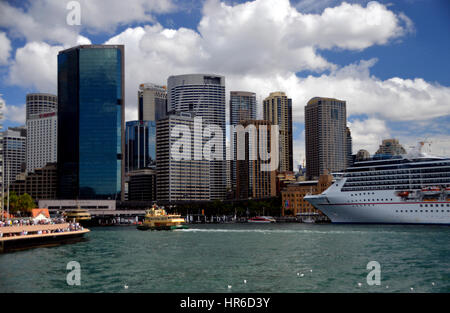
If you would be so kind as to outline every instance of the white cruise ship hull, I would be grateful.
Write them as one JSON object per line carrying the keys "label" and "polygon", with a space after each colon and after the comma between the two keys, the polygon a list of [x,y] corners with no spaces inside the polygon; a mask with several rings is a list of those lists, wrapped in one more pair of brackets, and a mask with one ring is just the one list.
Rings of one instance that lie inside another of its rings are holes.
{"label": "white cruise ship hull", "polygon": [[433,208],[430,202],[415,202],[407,203],[397,202],[385,203],[381,202],[377,203],[361,202],[357,204],[349,203],[346,201],[329,201],[328,196],[318,195],[307,196],[307,200],[314,206],[328,216],[333,223],[362,223],[385,224],[437,224],[450,225],[450,202],[433,202]]}
{"label": "white cruise ship hull", "polygon": [[365,223],[388,224],[435,224],[450,225],[450,159],[416,154],[415,156],[405,156],[365,160],[357,162],[351,167],[326,190],[321,195],[306,195],[305,199],[330,218],[333,223]]}

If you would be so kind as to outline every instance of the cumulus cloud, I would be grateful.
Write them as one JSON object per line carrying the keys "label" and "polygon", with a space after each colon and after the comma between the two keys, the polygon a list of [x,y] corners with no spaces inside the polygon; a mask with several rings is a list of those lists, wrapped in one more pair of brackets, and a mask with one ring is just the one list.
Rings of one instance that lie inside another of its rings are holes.
{"label": "cumulus cloud", "polygon": [[0,94],[0,103],[3,103],[2,114],[3,112],[4,119],[14,122],[23,124],[25,121],[25,106],[23,105],[19,106],[7,105],[4,99],[3,99]]}
{"label": "cumulus cloud", "polygon": [[11,47],[11,43],[10,41],[4,32],[0,32],[0,65],[4,65],[8,63],[8,60],[10,55]]}
{"label": "cumulus cloud", "polygon": [[374,154],[378,148],[382,140],[382,139],[389,138],[390,134],[387,126],[385,121],[380,119],[372,118],[366,119],[355,119],[351,122],[348,122],[348,125],[351,130],[353,149],[353,153],[356,153],[358,150],[363,149],[368,151],[372,154]]}
{"label": "cumulus cloud", "polygon": [[154,22],[153,13],[165,13],[175,10],[175,5],[169,0],[155,0],[151,1],[141,0],[128,1],[118,0],[78,0],[80,7],[81,25],[67,25],[67,15],[72,11],[67,8],[68,1],[52,0],[28,0],[23,6],[23,8],[13,6],[6,2],[0,2],[0,27],[8,28],[11,36],[26,38],[29,41],[46,41],[51,43],[66,44],[76,44],[79,33],[83,31],[90,33],[113,33],[118,26],[130,23],[143,22]]}
{"label": "cumulus cloud", "polygon": [[[344,3],[313,13],[303,13],[290,4],[289,0],[257,0],[240,4],[231,5],[215,0],[207,0],[203,7],[203,15],[196,31],[186,28],[170,29],[157,24],[129,28],[106,41],[107,44],[125,44],[126,90],[126,120],[137,118],[137,88],[140,83],[147,82],[165,84],[169,75],[202,72],[210,72],[225,75],[227,90],[249,90],[257,93],[259,105],[271,91],[284,90],[293,100],[294,122],[303,122],[304,106],[309,99],[315,96],[333,97],[347,101],[348,116],[366,114],[369,118],[365,120],[354,121],[355,145],[375,149],[381,137],[390,134],[383,120],[402,121],[431,119],[448,113],[450,94],[450,88],[425,81],[421,78],[407,79],[396,77],[382,80],[370,74],[370,68],[376,64],[376,58],[341,67],[329,62],[317,52],[321,49],[360,50],[375,45],[382,45],[401,37],[413,29],[413,23],[402,13],[396,14],[384,5],[373,1],[365,5]],[[53,39],[63,43],[54,45],[33,40],[17,50],[8,76],[11,83],[48,92],[56,92],[56,53],[69,45],[63,39]],[[125,11],[123,19],[115,23],[102,16],[97,18],[107,20],[95,22],[88,17],[83,27],[95,31],[130,21],[151,21],[150,16],[128,16]],[[25,26],[10,26],[15,31],[37,40],[46,40],[42,35],[30,33]],[[86,43],[89,39],[70,29],[74,33],[71,42]],[[311,70],[318,74],[301,78],[295,74],[303,70]],[[97,2],[81,5],[99,5],[91,11],[95,12],[104,2]],[[113,2],[110,10],[118,10],[121,4]],[[152,7],[147,11],[162,11],[171,9]],[[57,4],[48,0],[46,4],[52,9]],[[15,9],[34,21],[34,16]],[[57,34],[48,33],[49,37],[58,38]],[[34,3],[26,12],[32,12]],[[369,127],[363,128],[364,123],[369,123]],[[145,5],[139,1],[137,5]]]}
{"label": "cumulus cloud", "polygon": [[52,46],[43,42],[30,42],[23,47],[16,50],[15,58],[10,67],[9,78],[9,83],[19,85],[21,86],[34,88],[42,92],[48,92],[55,93],[57,88],[57,55],[60,50],[64,50],[62,46]]}

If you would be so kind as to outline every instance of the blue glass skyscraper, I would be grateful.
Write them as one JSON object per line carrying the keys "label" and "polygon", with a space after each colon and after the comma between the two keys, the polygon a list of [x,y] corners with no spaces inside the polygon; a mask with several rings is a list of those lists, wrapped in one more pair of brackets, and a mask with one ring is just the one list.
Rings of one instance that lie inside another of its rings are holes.
{"label": "blue glass skyscraper", "polygon": [[156,169],[156,125],[155,121],[128,121],[126,124],[125,140],[126,144],[125,161],[125,173],[139,169],[151,168]]}
{"label": "blue glass skyscraper", "polygon": [[122,161],[124,153],[124,45],[82,45],[59,52],[58,57],[58,198],[63,199],[123,199],[124,186],[124,165]]}

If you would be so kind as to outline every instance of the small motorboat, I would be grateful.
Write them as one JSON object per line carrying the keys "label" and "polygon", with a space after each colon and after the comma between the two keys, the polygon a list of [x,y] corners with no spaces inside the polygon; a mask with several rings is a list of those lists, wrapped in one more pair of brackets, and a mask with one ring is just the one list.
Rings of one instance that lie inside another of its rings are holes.
{"label": "small motorboat", "polygon": [[248,220],[249,223],[274,223],[277,221],[274,218],[266,216],[257,216],[249,219]]}

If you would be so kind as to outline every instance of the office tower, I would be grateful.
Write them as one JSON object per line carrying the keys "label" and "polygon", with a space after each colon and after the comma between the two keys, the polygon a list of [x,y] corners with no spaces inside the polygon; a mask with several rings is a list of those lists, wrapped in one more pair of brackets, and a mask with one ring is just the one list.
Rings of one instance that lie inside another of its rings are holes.
{"label": "office tower", "polygon": [[[256,94],[252,92],[240,91],[230,91],[230,104],[229,108],[230,114],[230,125],[235,126],[243,121],[248,120],[256,120]],[[230,172],[231,186],[232,190],[236,190],[236,162],[237,158],[236,139],[236,133],[231,134],[231,143],[233,146],[233,159],[229,162]]]}
{"label": "office tower", "polygon": [[[210,200],[210,190],[209,161],[204,159],[195,159],[194,154],[194,143],[202,140],[201,133],[194,132],[194,116],[186,112],[169,115],[164,119],[157,121],[157,134],[156,139],[157,147],[156,151],[157,169],[157,201]],[[173,154],[181,151],[185,157],[178,157]],[[177,134],[175,127],[178,127],[182,131],[183,135]],[[175,145],[182,146],[182,149],[177,149]]]}
{"label": "office tower", "polygon": [[120,45],[82,45],[58,52],[58,148],[58,197],[64,199],[123,199],[124,186],[124,164],[123,160],[124,150],[124,46]]}
{"label": "office tower", "polygon": [[293,154],[292,131],[292,99],[288,98],[284,92],[272,92],[263,102],[263,109],[264,119],[270,122],[274,125],[279,125],[280,135],[280,142],[279,147],[280,151],[279,160],[280,158],[279,172],[289,171],[293,171]]}
{"label": "office tower", "polygon": [[156,201],[156,125],[155,121],[130,121],[126,122],[125,141],[125,171],[128,182],[128,196],[127,200]]}
{"label": "office tower", "polygon": [[125,152],[125,172],[127,173],[135,170],[149,168],[156,168],[156,123],[153,121],[126,121],[125,142],[126,147]]}
{"label": "office tower", "polygon": [[146,83],[139,86],[138,97],[138,120],[151,121],[155,121],[161,119],[165,117],[167,112],[167,94],[166,87],[150,83]]}
{"label": "office tower", "polygon": [[55,112],[57,109],[58,101],[56,95],[45,93],[30,93],[26,95],[26,120],[30,119],[31,115],[39,114],[44,113]]}
{"label": "office tower", "polygon": [[8,183],[11,184],[16,180],[16,176],[25,170],[26,162],[26,132],[24,127],[17,127],[13,128],[9,128],[3,132],[2,145],[3,152],[4,170],[5,190],[7,187]]}
{"label": "office tower", "polygon": [[156,201],[156,169],[138,169],[128,173],[129,177],[128,188],[128,201]]}
{"label": "office tower", "polygon": [[252,92],[240,91],[230,91],[230,125],[238,125],[241,121],[250,120],[256,120],[256,94]]}
{"label": "office tower", "polygon": [[392,156],[397,155],[406,154],[406,151],[401,144],[400,144],[398,139],[384,139],[379,147],[379,148],[376,153],[376,155],[390,155]]}
{"label": "office tower", "polygon": [[[226,130],[225,99],[225,79],[223,76],[207,74],[193,74],[187,75],[170,76],[168,79],[168,112],[191,112],[202,119],[204,129],[208,124],[217,126],[222,130],[222,134],[215,134],[215,138],[223,144],[214,151],[222,156],[221,160],[209,160],[209,171],[205,171],[204,175],[209,175],[209,191],[211,200],[220,199],[224,199],[226,194],[226,163],[225,159],[226,155],[225,134]],[[203,144],[210,140],[210,138],[203,138]]]}
{"label": "office tower", "polygon": [[26,122],[27,128],[26,151],[26,166],[27,172],[32,172],[37,168],[41,168],[48,163],[57,163],[57,115],[56,110],[52,112],[44,113],[30,114]]}
{"label": "office tower", "polygon": [[347,148],[346,152],[347,156],[347,168],[352,166],[353,165],[352,148],[352,139],[351,132],[349,128],[350,127],[346,127],[346,142]]}
{"label": "office tower", "polygon": [[314,97],[309,101],[305,107],[305,139],[307,176],[309,179],[313,178],[317,178],[327,170],[329,173],[345,171],[347,165],[347,136],[346,129],[347,125],[346,116],[346,102],[340,100],[329,98]]}
{"label": "office tower", "polygon": [[265,153],[269,154],[271,145],[270,143],[271,137],[271,124],[269,121],[259,120],[247,120],[240,123],[244,128],[254,125],[255,129],[255,134],[253,135],[255,139],[255,151],[257,156],[255,160],[251,160],[251,152],[252,146],[250,136],[252,136],[250,131],[245,133],[245,140],[244,144],[245,150],[245,160],[236,160],[236,193],[237,199],[259,198],[272,197],[276,196],[276,171],[266,171],[262,169],[262,164],[270,162],[263,160],[268,159],[268,155],[260,155],[259,149],[260,145],[264,146],[261,141],[260,132],[266,130],[266,134]]}
{"label": "office tower", "polygon": [[56,199],[57,181],[57,167],[56,163],[49,163],[41,168],[37,168],[31,173],[22,173],[18,175],[16,181],[10,185],[10,191],[14,191],[17,195],[21,195],[25,193],[29,194],[33,199],[33,200],[38,201],[42,199]]}

